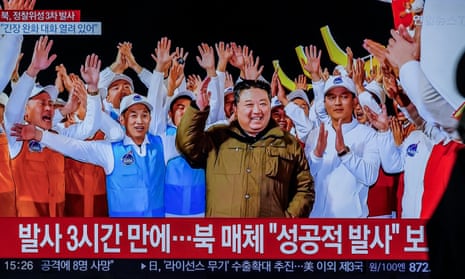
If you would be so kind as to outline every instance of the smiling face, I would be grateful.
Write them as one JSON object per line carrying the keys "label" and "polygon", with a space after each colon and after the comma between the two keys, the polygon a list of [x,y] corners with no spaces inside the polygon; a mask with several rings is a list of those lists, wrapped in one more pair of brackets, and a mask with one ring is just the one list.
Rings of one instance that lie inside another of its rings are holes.
{"label": "smiling face", "polygon": [[50,97],[50,96],[45,90],[27,101],[26,106],[25,115],[24,119],[29,123],[39,127],[45,130],[48,130],[52,128],[52,121],[54,114],[54,101]]}
{"label": "smiling face", "polygon": [[271,116],[274,120],[280,127],[283,131],[290,131],[291,129],[291,127],[288,116],[287,117],[286,113],[284,109],[284,106],[280,105],[281,106],[274,107],[271,111]]}
{"label": "smiling face", "polygon": [[122,98],[133,93],[133,90],[130,83],[127,81],[123,79],[119,79],[110,84],[106,98],[107,101],[112,104],[113,108],[119,109]]}
{"label": "smiling face", "polygon": [[131,106],[122,113],[120,117],[120,123],[125,127],[126,131],[126,135],[132,139],[138,145],[142,144],[148,131],[151,119],[150,111],[146,105],[138,103]]}
{"label": "smiling face", "polygon": [[236,108],[237,119],[242,129],[250,136],[255,136],[266,128],[270,120],[271,116],[271,103],[270,99],[266,90],[259,88],[249,88],[247,89],[243,89],[240,94],[239,99],[237,103]]}

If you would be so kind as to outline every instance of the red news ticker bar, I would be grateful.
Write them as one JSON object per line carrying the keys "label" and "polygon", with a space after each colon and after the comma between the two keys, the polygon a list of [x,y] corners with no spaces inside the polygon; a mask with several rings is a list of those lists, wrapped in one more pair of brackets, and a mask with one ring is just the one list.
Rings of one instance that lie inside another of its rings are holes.
{"label": "red news ticker bar", "polygon": [[39,22],[43,21],[50,22],[80,22],[80,10],[32,10],[28,11],[24,10],[0,10],[0,22]]}
{"label": "red news ticker bar", "polygon": [[313,260],[428,260],[425,220],[417,219],[332,219],[236,218],[65,218],[0,218],[2,233],[0,240],[0,258],[64,258],[77,259],[81,258],[168,259],[246,259]]}

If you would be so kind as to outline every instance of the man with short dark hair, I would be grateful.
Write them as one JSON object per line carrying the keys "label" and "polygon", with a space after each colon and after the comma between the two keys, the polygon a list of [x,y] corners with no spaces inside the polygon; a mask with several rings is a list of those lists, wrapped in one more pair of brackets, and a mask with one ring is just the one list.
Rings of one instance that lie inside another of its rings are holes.
{"label": "man with short dark hair", "polygon": [[309,217],[330,218],[363,218],[368,216],[367,200],[369,187],[374,184],[377,179],[380,165],[378,150],[375,139],[376,131],[372,128],[359,123],[353,116],[353,109],[357,103],[356,90],[353,80],[346,76],[336,75],[329,78],[324,85],[324,106],[329,118],[311,131],[305,146],[307,157],[310,162],[310,168],[315,180],[315,190],[316,194],[315,205]]}
{"label": "man with short dark hair", "polygon": [[178,127],[176,145],[182,154],[192,163],[206,166],[206,217],[307,217],[312,209],[315,193],[307,159],[299,142],[292,134],[283,131],[271,118],[271,89],[268,83],[258,80],[242,80],[234,86],[236,119],[228,125],[215,125],[204,131],[209,112],[208,94],[206,86],[202,86],[200,94],[187,110]]}

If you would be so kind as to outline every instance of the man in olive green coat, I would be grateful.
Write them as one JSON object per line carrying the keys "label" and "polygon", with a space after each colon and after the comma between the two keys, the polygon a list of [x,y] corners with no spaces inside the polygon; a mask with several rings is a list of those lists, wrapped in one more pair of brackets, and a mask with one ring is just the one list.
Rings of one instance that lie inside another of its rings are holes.
{"label": "man in olive green coat", "polygon": [[271,118],[271,90],[269,84],[260,80],[243,80],[234,86],[236,119],[228,125],[214,125],[205,131],[205,125],[209,111],[208,93],[204,85],[197,98],[186,111],[179,125],[176,140],[176,146],[192,165],[206,168],[206,217],[308,217],[313,205],[315,196],[313,179],[309,170],[309,164],[300,143],[292,134],[283,131]]}

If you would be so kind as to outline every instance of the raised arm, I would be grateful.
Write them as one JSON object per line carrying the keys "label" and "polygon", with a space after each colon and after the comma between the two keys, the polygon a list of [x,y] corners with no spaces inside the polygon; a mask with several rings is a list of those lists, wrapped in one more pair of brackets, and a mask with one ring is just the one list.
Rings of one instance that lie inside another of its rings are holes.
{"label": "raised arm", "polygon": [[47,36],[41,36],[35,43],[34,49],[31,61],[27,69],[20,78],[17,84],[13,89],[10,96],[9,101],[5,109],[5,125],[8,130],[15,123],[23,121],[24,115],[24,108],[32,90],[37,76],[40,71],[47,69],[56,58],[56,54],[49,54],[53,45],[53,40],[49,40]]}
{"label": "raised arm", "polygon": [[[14,72],[14,70],[21,52],[21,48],[23,40],[23,35],[2,35],[0,38],[0,52],[2,56],[0,60],[0,91],[3,91],[9,82],[11,77]],[[29,10],[33,10],[36,2],[36,0],[3,0],[3,8],[0,4],[0,10],[23,10],[27,11]]]}

